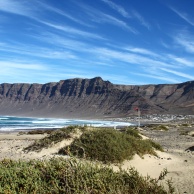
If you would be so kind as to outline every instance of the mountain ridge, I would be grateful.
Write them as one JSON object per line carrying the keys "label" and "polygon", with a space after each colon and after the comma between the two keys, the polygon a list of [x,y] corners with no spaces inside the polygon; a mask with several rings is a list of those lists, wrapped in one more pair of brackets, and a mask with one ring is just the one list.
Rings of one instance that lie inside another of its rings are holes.
{"label": "mountain ridge", "polygon": [[190,81],[177,84],[165,84],[129,85],[125,85],[113,84],[109,81],[105,81],[100,77],[96,77],[91,79],[83,79],[79,78],[63,80],[43,84],[33,83],[35,84],[21,83],[10,84],[6,83],[0,84],[0,115],[44,117],[75,118],[92,118],[121,117],[136,114],[134,109],[137,107],[141,110],[142,114],[194,114],[194,81]]}

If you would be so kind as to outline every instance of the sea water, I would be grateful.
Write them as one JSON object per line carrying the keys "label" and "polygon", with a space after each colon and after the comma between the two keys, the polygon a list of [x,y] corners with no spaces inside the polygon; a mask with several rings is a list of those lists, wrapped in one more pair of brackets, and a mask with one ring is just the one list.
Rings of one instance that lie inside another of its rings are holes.
{"label": "sea water", "polygon": [[80,125],[82,126],[87,125],[97,127],[105,127],[109,126],[113,127],[120,126],[128,126],[132,125],[131,123],[123,122],[108,121],[92,120],[83,120],[65,119],[45,118],[34,118],[18,117],[4,116],[0,116],[0,132],[11,131],[20,131],[38,129],[44,129],[61,128],[66,126],[75,125]]}

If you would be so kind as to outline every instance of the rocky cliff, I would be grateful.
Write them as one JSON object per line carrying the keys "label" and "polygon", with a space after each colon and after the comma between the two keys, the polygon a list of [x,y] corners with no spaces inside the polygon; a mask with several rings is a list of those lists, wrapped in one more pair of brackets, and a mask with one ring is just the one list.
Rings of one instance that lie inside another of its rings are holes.
{"label": "rocky cliff", "polygon": [[10,84],[6,83],[0,84],[0,115],[32,116],[43,117],[55,117],[78,118],[98,118],[122,116],[126,116],[132,114],[136,114],[134,108],[138,106],[143,114],[161,113],[164,114],[170,113],[175,114],[194,114],[194,81],[177,84],[169,84],[133,86],[115,85],[108,81],[104,81],[99,77],[91,79],[74,79],[64,80],[55,83],[39,84]]}

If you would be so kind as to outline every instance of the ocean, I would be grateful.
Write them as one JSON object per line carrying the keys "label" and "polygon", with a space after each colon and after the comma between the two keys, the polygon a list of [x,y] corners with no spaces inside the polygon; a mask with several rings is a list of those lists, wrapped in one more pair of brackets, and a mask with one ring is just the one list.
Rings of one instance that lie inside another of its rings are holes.
{"label": "ocean", "polygon": [[83,120],[65,119],[45,118],[34,118],[20,117],[4,116],[0,116],[0,132],[13,131],[21,131],[37,129],[45,129],[60,128],[71,125],[82,125],[80,126],[86,125],[98,127],[105,127],[109,126],[113,127],[118,126],[128,126],[132,125],[131,123],[123,122],[106,121],[94,120]]}

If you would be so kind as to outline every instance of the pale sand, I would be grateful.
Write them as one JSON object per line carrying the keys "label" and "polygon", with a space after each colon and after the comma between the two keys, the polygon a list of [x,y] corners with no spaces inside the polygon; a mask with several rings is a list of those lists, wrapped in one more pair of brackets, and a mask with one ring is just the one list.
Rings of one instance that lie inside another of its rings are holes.
{"label": "pale sand", "polygon": [[[129,161],[125,161],[122,165],[122,169],[127,169],[131,167],[135,167],[139,173],[145,176],[149,175],[153,178],[158,178],[161,171],[166,167],[169,172],[166,179],[172,178],[173,184],[175,186],[176,192],[174,193],[183,193],[194,194],[194,152],[186,152],[185,149],[189,147],[194,146],[194,137],[190,138],[190,136],[180,136],[180,140],[178,135],[176,136],[173,134],[170,138],[168,132],[159,132],[160,134],[159,136],[157,132],[153,132],[145,131],[142,133],[146,136],[159,142],[165,147],[166,152],[157,152],[158,157],[149,155],[145,155],[142,159],[137,155],[134,156],[133,160]],[[46,135],[18,135],[18,133],[2,133],[0,136],[0,160],[5,158],[9,158],[14,160],[25,159],[23,160],[38,159],[48,159],[54,157],[61,157],[56,154],[58,150],[62,147],[71,143],[73,139],[66,140],[58,143],[47,149],[43,149],[42,151],[38,152],[31,152],[25,153],[22,149],[32,144],[36,140],[44,137]],[[113,167],[115,170],[119,167],[115,166]]]}

